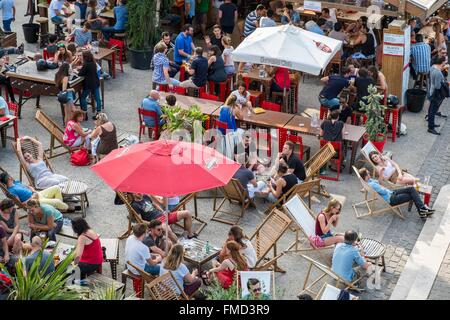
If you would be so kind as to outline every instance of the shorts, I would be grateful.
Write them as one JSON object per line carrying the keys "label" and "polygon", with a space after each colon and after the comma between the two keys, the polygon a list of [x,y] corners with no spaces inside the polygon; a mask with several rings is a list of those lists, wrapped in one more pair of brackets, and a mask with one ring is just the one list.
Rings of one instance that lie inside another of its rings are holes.
{"label": "shorts", "polygon": [[[169,225],[176,223],[178,220],[178,211],[174,211],[176,212],[170,212],[168,215],[168,220]],[[156,219],[160,221],[163,223],[165,223],[166,219],[165,220],[165,215],[162,215]]]}
{"label": "shorts", "polygon": [[203,25],[201,24],[206,24],[207,18],[207,13],[197,13],[195,17],[196,17],[196,20],[197,24]]}
{"label": "shorts", "polygon": [[334,236],[330,233],[327,233],[321,236],[313,235],[315,236],[310,236],[309,239],[312,245],[318,248],[325,247],[324,239],[328,237]]}

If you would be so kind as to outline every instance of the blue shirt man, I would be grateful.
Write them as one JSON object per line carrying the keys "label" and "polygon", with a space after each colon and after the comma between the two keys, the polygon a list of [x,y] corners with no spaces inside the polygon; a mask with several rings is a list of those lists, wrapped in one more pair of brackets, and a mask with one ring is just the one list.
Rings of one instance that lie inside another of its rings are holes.
{"label": "blue shirt man", "polygon": [[0,96],[0,116],[6,116],[10,115],[10,114],[9,110],[8,105],[4,98]]}
{"label": "blue shirt man", "polygon": [[180,32],[176,38],[175,42],[174,57],[174,62],[180,65],[184,62],[188,60],[188,55],[191,56],[194,48],[192,40],[193,29],[191,25],[185,25],[182,32]]}
{"label": "blue shirt man", "polygon": [[2,0],[0,3],[0,8],[2,11],[3,28],[4,30],[10,32],[11,30],[11,22],[15,20],[15,11],[16,11],[15,7],[14,0]]}
{"label": "blue shirt man", "polygon": [[299,13],[293,10],[293,5],[289,3],[288,3],[282,16],[281,17],[281,23],[284,24],[290,24],[288,23],[296,24],[300,23],[300,17]]}
{"label": "blue shirt man", "polygon": [[416,73],[427,73],[430,71],[431,61],[431,48],[428,44],[423,42],[423,36],[417,33],[416,38],[417,43],[412,45],[411,47],[412,67]]}
{"label": "blue shirt man", "polygon": [[325,35],[324,32],[320,26],[315,22],[311,20],[305,24],[305,26],[306,30],[317,34],[324,35]]}
{"label": "blue shirt man", "polygon": [[116,22],[114,26],[114,29],[120,31],[125,30],[127,21],[128,21],[128,9],[125,4],[127,3],[123,0],[118,2],[121,4],[115,7],[114,8],[114,14]]}
{"label": "blue shirt man", "polygon": [[[141,108],[147,111],[153,111],[157,113],[158,120],[159,119],[161,119],[162,113],[162,112],[161,108],[159,104],[159,100],[160,96],[158,91],[154,90],[152,90],[149,95],[149,96],[143,99],[141,106]],[[147,127],[155,127],[154,117],[144,116],[144,121]],[[159,125],[160,127],[164,124],[163,120],[160,120]]]}
{"label": "blue shirt man", "polygon": [[89,29],[90,25],[87,21],[83,27],[84,28],[78,28],[73,31],[74,39],[75,44],[80,47],[84,47],[92,42],[92,34],[90,30]]}
{"label": "blue shirt man", "polygon": [[33,193],[30,188],[24,185],[19,181],[14,181],[12,186],[8,188],[8,191],[13,195],[17,197],[22,203],[27,201],[28,200],[32,197]]}

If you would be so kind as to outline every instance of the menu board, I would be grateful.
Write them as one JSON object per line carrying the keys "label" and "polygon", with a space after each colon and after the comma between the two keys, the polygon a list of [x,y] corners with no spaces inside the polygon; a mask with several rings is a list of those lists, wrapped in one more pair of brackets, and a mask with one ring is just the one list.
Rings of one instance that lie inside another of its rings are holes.
{"label": "menu board", "polygon": [[321,12],[321,2],[315,1],[311,1],[305,0],[304,3],[304,10],[308,10],[316,12]]}

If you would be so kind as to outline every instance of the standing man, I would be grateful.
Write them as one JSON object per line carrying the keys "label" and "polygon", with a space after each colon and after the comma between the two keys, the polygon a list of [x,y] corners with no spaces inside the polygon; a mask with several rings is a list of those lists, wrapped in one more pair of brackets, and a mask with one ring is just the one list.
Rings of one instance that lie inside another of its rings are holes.
{"label": "standing man", "polygon": [[431,48],[428,44],[423,42],[423,34],[416,34],[415,41],[416,39],[416,43],[411,46],[411,52],[410,52],[412,60],[411,67],[411,73],[415,81],[418,73],[428,73],[430,69],[431,61]]}
{"label": "standing man", "polygon": [[430,102],[428,113],[428,132],[437,135],[441,134],[434,129],[440,125],[435,125],[435,117],[438,112],[439,108],[443,101],[448,95],[447,91],[447,96],[443,96],[441,91],[441,87],[447,84],[444,76],[442,72],[446,63],[446,58],[441,56],[441,57],[436,58],[433,65],[430,69],[430,74],[428,87],[428,98]]}
{"label": "standing man", "polygon": [[212,7],[212,0],[197,0],[198,4],[198,9],[197,22],[200,26],[203,37],[207,35],[206,29],[208,12],[210,8],[210,4]]}
{"label": "standing man", "polygon": [[185,24],[180,32],[176,38],[175,43],[174,58],[174,62],[180,66],[181,66],[183,62],[190,60],[192,53],[195,49],[192,38],[194,33],[194,27],[190,24]]}
{"label": "standing man", "polygon": [[15,19],[16,8],[15,7],[14,0],[2,0],[0,3],[0,7],[2,10],[3,27],[4,31],[11,32],[11,23],[16,20]]}
{"label": "standing man", "polygon": [[258,26],[259,28],[259,21],[262,16],[265,15],[265,11],[266,9],[264,5],[260,4],[259,4],[254,11],[250,12],[246,17],[243,35],[245,38],[255,31]]}
{"label": "standing man", "polygon": [[229,0],[225,0],[223,4],[220,5],[218,13],[218,23],[222,29],[224,33],[231,35],[237,22],[238,18],[238,9],[236,5]]}
{"label": "standing man", "polygon": [[195,16],[195,11],[196,0],[185,0],[185,14],[186,20],[185,18],[186,23],[191,24],[193,23],[193,20]]}

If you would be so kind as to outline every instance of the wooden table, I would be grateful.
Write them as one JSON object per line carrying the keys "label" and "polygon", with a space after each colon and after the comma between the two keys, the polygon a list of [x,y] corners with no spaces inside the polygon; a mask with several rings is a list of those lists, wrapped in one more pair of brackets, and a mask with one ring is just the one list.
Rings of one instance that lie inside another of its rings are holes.
{"label": "wooden table", "polygon": [[117,280],[117,266],[119,262],[119,240],[118,238],[110,239],[106,239],[100,238],[101,246],[105,248],[105,256],[106,254],[105,262],[109,262],[111,267],[111,271],[112,277],[113,279]]}
{"label": "wooden table", "polygon": [[[19,91],[18,112],[18,118],[21,118],[21,110],[24,103],[30,99],[36,97],[36,107],[39,107],[40,95],[51,96],[55,96],[60,92],[60,88],[55,84],[55,75],[58,69],[50,69],[43,71],[38,71],[36,65],[36,61],[30,61],[18,66],[15,72],[8,71],[4,74],[11,78],[11,85]],[[74,89],[77,93],[82,90],[82,83],[84,78],[76,76],[73,80],[69,81],[69,87]],[[26,92],[32,93],[31,95],[24,97]]]}
{"label": "wooden table", "polygon": [[381,257],[381,262],[383,267],[383,271],[385,271],[385,260],[384,255],[386,250],[386,246],[382,243],[376,240],[367,238],[363,238],[362,240],[361,238],[360,244],[363,249],[365,253],[365,257],[370,260],[373,260],[376,265],[378,265],[378,261]]}
{"label": "wooden table", "polygon": [[256,81],[260,83],[260,91],[263,92],[264,90],[266,97],[266,101],[270,101],[270,90],[271,86],[272,78],[271,76],[261,77],[259,75],[259,69],[252,69],[250,72],[246,73],[242,73],[242,77],[245,77],[250,79],[250,81]]}
{"label": "wooden table", "polygon": [[3,148],[7,147],[6,146],[7,133],[7,129],[16,121],[17,117],[10,115],[9,114],[9,119],[4,121],[1,121],[0,119],[0,127],[1,143]]}
{"label": "wooden table", "polygon": [[105,11],[100,13],[98,16],[102,18],[104,18],[110,20],[115,20],[114,13],[113,9],[109,9]]}
{"label": "wooden table", "polygon": [[79,197],[81,206],[82,216],[84,219],[86,216],[86,206],[89,206],[89,202],[87,196],[87,192],[88,186],[83,182],[75,180],[70,180],[61,184],[61,193],[66,196],[68,196]]}
{"label": "wooden table", "polygon": [[[55,260],[55,267],[69,255],[75,248],[75,246],[74,245],[70,245],[65,243],[59,242],[56,248],[54,257],[57,257],[58,264]],[[55,249],[53,248],[46,248],[45,250],[48,252],[51,252]]]}
{"label": "wooden table", "polygon": [[194,239],[186,239],[179,241],[185,249],[184,260],[197,266],[198,271],[201,272],[201,265],[205,264],[214,258],[219,255],[221,249],[214,247],[210,245],[210,251],[207,255],[203,250],[206,243],[207,242],[202,240],[193,238]]}
{"label": "wooden table", "polygon": [[206,99],[197,98],[195,97],[176,94],[165,92],[160,92],[160,96],[161,98],[160,103],[161,105],[165,104],[165,100],[166,96],[171,94],[175,96],[177,101],[175,106],[180,106],[183,110],[187,110],[193,105],[197,105],[200,109],[202,113],[209,116],[216,112],[223,104],[223,102],[214,101]]}
{"label": "wooden table", "polygon": [[101,67],[101,63],[103,59],[108,61],[109,72],[112,76],[114,79],[116,76],[115,59],[115,55],[116,51],[113,49],[101,47],[99,47],[99,52],[93,54],[94,57],[99,63]]}
{"label": "wooden table", "polygon": [[[343,140],[348,142],[352,144],[352,152],[349,166],[349,173],[352,174],[352,165],[354,164],[358,147],[362,140],[363,136],[365,132],[365,128],[361,126],[356,126],[348,124],[344,124],[344,131]],[[319,120],[319,127],[311,127],[311,118],[295,115],[284,127],[285,129],[306,135],[317,136],[320,134],[320,125],[323,120]]]}

